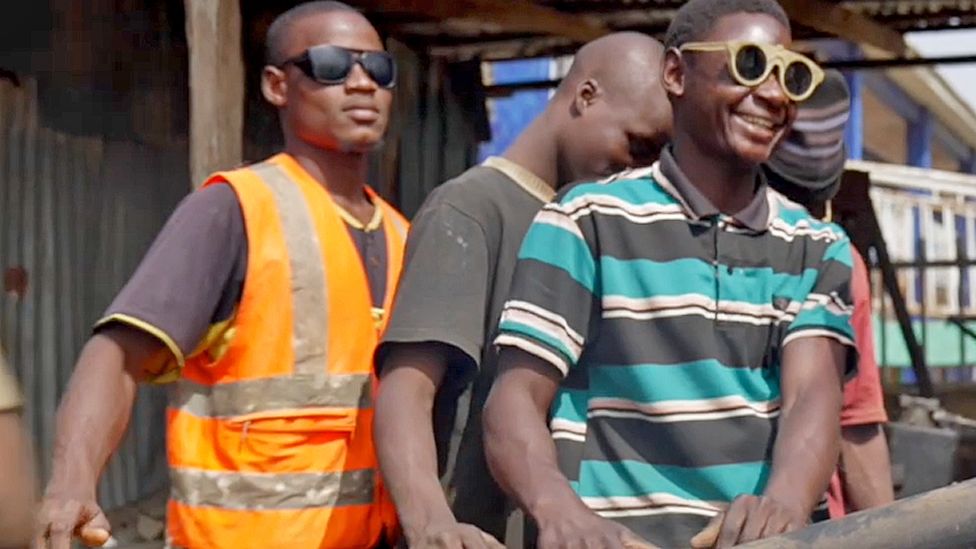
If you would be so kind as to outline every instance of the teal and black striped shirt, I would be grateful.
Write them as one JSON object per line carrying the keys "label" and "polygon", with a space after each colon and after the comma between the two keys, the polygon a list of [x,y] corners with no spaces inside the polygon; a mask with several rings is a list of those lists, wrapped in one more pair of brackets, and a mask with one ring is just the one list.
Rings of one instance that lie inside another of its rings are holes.
{"label": "teal and black striped shirt", "polygon": [[[668,150],[651,168],[625,172],[607,181],[577,185],[538,214],[523,241],[512,289],[499,326],[498,346],[513,346],[548,361],[565,378],[552,407],[551,429],[561,468],[584,503],[601,515],[621,522],[646,539],[664,547],[683,546],[726,504],[741,494],[761,494],[768,478],[780,407],[780,356],[788,343],[802,337],[829,337],[853,348],[850,293],[851,243],[840,227],[817,220],[761,182],[753,202],[736,216],[721,215],[682,175]],[[851,350],[849,369],[857,358]]]}

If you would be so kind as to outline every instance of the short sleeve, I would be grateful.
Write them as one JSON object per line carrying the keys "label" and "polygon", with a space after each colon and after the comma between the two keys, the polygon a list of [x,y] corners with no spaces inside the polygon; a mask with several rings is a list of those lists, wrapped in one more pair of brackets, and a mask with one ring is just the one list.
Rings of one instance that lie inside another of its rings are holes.
{"label": "short sleeve", "polygon": [[6,361],[1,349],[0,352],[0,412],[18,409],[22,404],[22,399],[15,378]]}
{"label": "short sleeve", "polygon": [[228,293],[241,292],[232,281],[246,270],[246,238],[242,213],[235,193],[229,185],[219,184],[206,187],[187,196],[175,210],[130,279],[96,325],[95,329],[114,323],[126,324],[150,333],[167,345],[175,360],[174,367],[180,367],[205,336],[218,308]]}
{"label": "short sleeve", "polygon": [[844,386],[844,401],[841,416],[841,425],[846,427],[866,424],[885,423],[888,419],[884,404],[883,390],[881,385],[879,369],[876,361],[871,310],[870,287],[867,268],[864,261],[856,250],[852,250],[853,267],[851,287],[854,306],[852,321],[855,341],[859,356],[857,375]]}
{"label": "short sleeve", "polygon": [[458,379],[466,379],[480,364],[484,343],[490,270],[487,240],[482,225],[445,199],[443,189],[439,189],[432,194],[413,220],[406,245],[405,258],[391,316],[376,355],[377,369],[382,370],[387,355],[396,344],[430,342],[446,344],[461,351],[463,359],[453,361],[451,367],[457,369],[451,374]]}
{"label": "short sleeve", "polygon": [[565,377],[577,363],[591,329],[592,317],[596,306],[594,298],[598,277],[597,264],[589,244],[568,206],[554,203],[546,206],[538,213],[523,240],[509,297],[504,307],[495,343],[500,347],[516,347],[549,363]]}
{"label": "short sleeve", "polygon": [[789,326],[783,341],[784,347],[791,342],[806,337],[826,337],[834,340],[849,348],[845,372],[850,376],[856,371],[857,357],[851,320],[854,308],[851,293],[852,261],[850,241],[839,227],[833,228],[840,236],[828,244],[817,268],[816,279],[794,319]]}

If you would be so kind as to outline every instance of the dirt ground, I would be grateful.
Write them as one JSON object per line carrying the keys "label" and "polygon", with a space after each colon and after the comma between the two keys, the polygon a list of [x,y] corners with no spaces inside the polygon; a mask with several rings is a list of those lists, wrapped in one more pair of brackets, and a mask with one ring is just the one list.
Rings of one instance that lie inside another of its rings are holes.
{"label": "dirt ground", "polygon": [[111,547],[121,549],[162,549],[164,545],[164,526],[168,491],[161,491],[142,501],[106,512],[107,517],[112,527],[112,539],[103,547]]}

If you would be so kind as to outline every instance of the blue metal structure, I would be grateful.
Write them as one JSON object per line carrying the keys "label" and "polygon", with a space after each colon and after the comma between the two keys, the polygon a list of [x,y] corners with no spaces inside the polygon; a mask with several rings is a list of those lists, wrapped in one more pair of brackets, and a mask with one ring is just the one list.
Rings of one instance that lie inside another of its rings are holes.
{"label": "blue metal structure", "polygon": [[934,121],[930,112],[926,110],[920,110],[918,118],[910,121],[908,127],[907,142],[907,157],[908,165],[924,168],[932,168],[932,146],[934,131]]}
{"label": "blue metal structure", "polygon": [[845,139],[849,158],[857,160],[864,160],[864,108],[862,98],[864,83],[863,74],[855,72],[847,72],[845,76],[851,95],[851,102],[850,117],[845,128]]}
{"label": "blue metal structure", "polygon": [[[533,119],[544,109],[549,97],[549,92],[545,90],[529,90],[514,93],[508,97],[490,100],[489,108],[492,140],[481,145],[479,152],[479,162],[490,156],[501,154]],[[553,60],[546,58],[496,62],[491,64],[489,84],[505,84],[549,80],[552,70]]]}

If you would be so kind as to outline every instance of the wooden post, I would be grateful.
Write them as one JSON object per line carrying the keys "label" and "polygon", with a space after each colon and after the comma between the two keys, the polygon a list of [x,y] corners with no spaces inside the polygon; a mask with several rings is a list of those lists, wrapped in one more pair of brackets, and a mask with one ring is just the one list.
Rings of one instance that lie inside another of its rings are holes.
{"label": "wooden post", "polygon": [[194,186],[199,186],[211,172],[237,166],[242,159],[244,104],[244,69],[241,48],[241,20],[239,0],[185,0],[186,28],[189,48],[190,126],[190,174]]}

